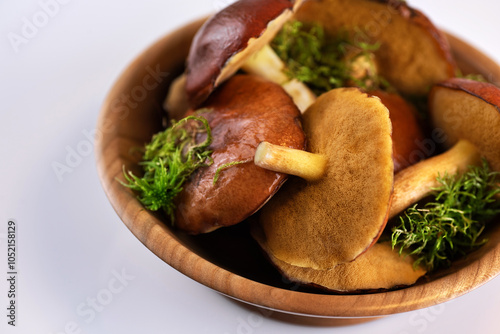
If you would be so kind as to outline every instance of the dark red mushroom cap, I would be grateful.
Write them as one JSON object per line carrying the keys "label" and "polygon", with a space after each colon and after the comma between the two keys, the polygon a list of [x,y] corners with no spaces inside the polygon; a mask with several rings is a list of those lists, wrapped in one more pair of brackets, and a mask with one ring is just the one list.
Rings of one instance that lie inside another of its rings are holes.
{"label": "dark red mushroom cap", "polygon": [[357,42],[379,43],[380,47],[374,52],[379,74],[404,95],[415,96],[422,96],[427,94],[432,85],[455,75],[456,66],[452,55],[450,46],[445,36],[425,14],[409,6],[407,2],[396,0],[314,0],[305,2],[297,11],[294,18],[306,24],[317,23],[324,27],[326,34],[334,36],[340,33],[351,33]]}

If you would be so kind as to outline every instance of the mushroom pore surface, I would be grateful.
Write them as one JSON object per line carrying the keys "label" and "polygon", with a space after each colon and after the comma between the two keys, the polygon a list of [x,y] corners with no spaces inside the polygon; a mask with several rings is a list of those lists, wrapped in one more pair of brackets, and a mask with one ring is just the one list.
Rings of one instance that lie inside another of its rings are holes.
{"label": "mushroom pore surface", "polygon": [[262,209],[259,216],[259,221],[264,234],[267,247],[273,256],[295,266],[319,269],[329,269],[340,263],[351,261],[369,248],[377,239],[385,226],[392,193],[394,175],[392,153],[391,125],[387,108],[376,98],[370,96],[356,88],[340,88],[321,95],[318,99],[303,115],[304,130],[308,138],[308,151],[326,155],[328,159],[328,166],[324,177],[318,181],[310,182],[292,176],[281,190]]}
{"label": "mushroom pore surface", "polygon": [[449,148],[461,139],[466,139],[476,146],[481,156],[485,157],[493,170],[500,171],[500,89],[492,84],[465,79],[453,78],[436,85],[431,92],[430,99],[430,113],[434,127],[443,130],[446,135],[446,144]]}

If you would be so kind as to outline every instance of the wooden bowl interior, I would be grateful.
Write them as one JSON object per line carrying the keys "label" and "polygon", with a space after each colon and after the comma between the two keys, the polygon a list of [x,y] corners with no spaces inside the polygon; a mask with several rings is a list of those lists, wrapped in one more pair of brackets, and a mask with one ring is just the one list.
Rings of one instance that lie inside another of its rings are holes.
{"label": "wooden bowl interior", "polygon": [[[182,71],[192,37],[203,21],[199,20],[177,30],[160,40],[145,51],[125,70],[108,95],[98,121],[98,136],[96,140],[96,151],[98,170],[105,191],[112,205],[130,231],[150,250],[171,266],[197,281],[224,294],[247,303],[294,314],[336,318],[373,317],[413,310],[437,304],[463,294],[495,277],[500,269],[500,222],[491,226],[489,233],[490,241],[483,247],[456,263],[448,270],[436,272],[413,286],[400,290],[362,294],[342,295],[328,294],[301,288],[287,281],[272,267],[248,232],[248,222],[244,222],[233,227],[221,229],[206,235],[191,236],[172,228],[162,214],[155,214],[145,210],[131,191],[120,184],[116,179],[122,179],[123,168],[138,172],[137,163],[142,156],[136,149],[148,142],[153,134],[160,130],[164,121],[163,102],[170,83]],[[500,68],[491,60],[464,42],[450,35],[450,40],[457,62],[466,73],[481,73],[494,82],[500,81]]]}

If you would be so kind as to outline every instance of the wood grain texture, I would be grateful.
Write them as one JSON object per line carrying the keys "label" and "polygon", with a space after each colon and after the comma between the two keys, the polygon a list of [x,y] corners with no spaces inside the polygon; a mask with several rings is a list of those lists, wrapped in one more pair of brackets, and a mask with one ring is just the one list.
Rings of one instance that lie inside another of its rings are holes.
{"label": "wood grain texture", "polygon": [[[193,237],[173,229],[161,214],[154,214],[144,209],[130,190],[122,186],[116,179],[122,179],[122,168],[137,170],[136,164],[140,156],[133,149],[148,141],[153,133],[161,128],[163,113],[161,106],[170,82],[182,71],[191,39],[203,20],[199,20],[167,35],[142,53],[123,73],[111,90],[103,105],[98,122],[98,131],[96,139],[96,155],[98,171],[104,189],[115,211],[132,233],[150,250],[169,265],[196,281],[237,300],[271,310],[267,314],[283,318],[287,313],[297,316],[320,316],[319,321],[338,324],[360,322],[376,317],[428,307],[457,297],[485,283],[497,275],[500,269],[500,226],[492,226],[489,232],[490,241],[480,249],[454,264],[450,269],[434,273],[428,279],[406,289],[368,294],[350,295],[321,294],[299,288],[283,279],[269,264],[247,232],[248,224],[243,223],[205,235]],[[500,81],[500,67],[469,45],[451,36],[450,41],[459,64],[469,72],[480,72],[494,82]],[[305,317],[308,324],[316,318]]]}

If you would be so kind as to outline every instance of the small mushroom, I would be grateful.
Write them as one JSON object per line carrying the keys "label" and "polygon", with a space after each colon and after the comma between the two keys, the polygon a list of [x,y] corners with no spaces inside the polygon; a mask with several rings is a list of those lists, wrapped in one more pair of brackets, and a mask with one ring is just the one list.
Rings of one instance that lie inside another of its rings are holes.
{"label": "small mushroom", "polygon": [[303,115],[304,130],[308,138],[309,152],[326,156],[328,161],[324,177],[314,182],[308,182],[299,178],[290,178],[281,190],[260,210],[259,221],[265,237],[266,246],[274,257],[295,266],[319,269],[329,269],[340,263],[352,261],[375,243],[385,226],[391,200],[394,173],[392,155],[391,125],[387,108],[376,98],[370,96],[356,88],[340,88],[321,95],[317,100]]}
{"label": "small mushroom", "polygon": [[286,92],[278,85],[256,76],[246,75],[236,75],[224,83],[202,106],[205,111],[201,115],[209,121],[213,140],[209,148],[212,152],[213,163],[208,167],[203,167],[194,172],[184,185],[182,191],[176,198],[177,209],[175,214],[176,224],[179,228],[192,234],[210,232],[220,227],[236,224],[255,212],[276,192],[287,178],[286,174],[263,169],[255,165],[252,160],[259,143],[263,141],[296,149],[304,149],[306,139],[299,120],[300,112]]}
{"label": "small mushroom", "polygon": [[207,98],[216,87],[233,75],[252,54],[259,50],[271,40],[281,28],[284,23],[292,17],[294,9],[301,5],[302,0],[240,0],[225,8],[214,15],[203,25],[194,37],[187,60],[186,77],[186,91],[191,107],[197,107]]}

